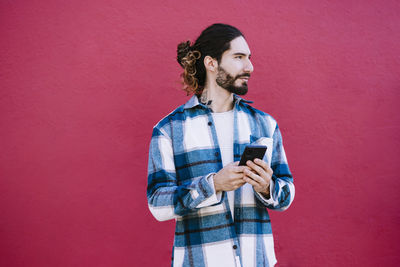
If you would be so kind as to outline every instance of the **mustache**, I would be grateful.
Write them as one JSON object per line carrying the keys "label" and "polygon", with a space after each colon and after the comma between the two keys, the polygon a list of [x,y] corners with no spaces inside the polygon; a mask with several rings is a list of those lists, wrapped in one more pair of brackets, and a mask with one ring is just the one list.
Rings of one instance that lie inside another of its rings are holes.
{"label": "mustache", "polygon": [[243,77],[248,77],[249,78],[252,76],[248,73],[242,73],[244,74],[240,74],[235,77],[235,80]]}

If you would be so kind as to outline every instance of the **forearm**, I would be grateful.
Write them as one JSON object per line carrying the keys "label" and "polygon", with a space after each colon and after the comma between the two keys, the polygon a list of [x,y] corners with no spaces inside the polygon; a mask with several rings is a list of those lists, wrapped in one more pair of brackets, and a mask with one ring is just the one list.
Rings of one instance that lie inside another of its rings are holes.
{"label": "forearm", "polygon": [[209,183],[209,175],[207,175],[194,180],[188,184],[179,186],[173,185],[155,185],[154,188],[148,187],[148,200],[149,208],[153,215],[158,220],[163,221],[176,218],[198,210],[200,208],[218,204],[221,198],[221,197],[217,195],[212,184]]}
{"label": "forearm", "polygon": [[293,201],[295,193],[295,189],[291,175],[280,177],[273,175],[270,185],[269,197],[264,194],[259,193],[255,192],[257,197],[263,205],[270,209],[282,211],[286,210],[290,206]]}
{"label": "forearm", "polygon": [[166,220],[173,219],[179,216],[183,216],[202,207],[213,205],[218,201],[211,198],[216,195],[213,184],[210,183],[209,174],[202,176],[192,178],[186,177],[179,177],[176,170],[173,150],[171,140],[165,132],[157,128],[154,128],[149,150],[148,173],[147,197],[149,208],[156,219],[161,220]]}
{"label": "forearm", "polygon": [[261,195],[257,194],[257,197],[267,208],[281,211],[285,210],[290,206],[293,201],[295,193],[295,189],[292,175],[289,168],[284,148],[283,149],[282,137],[278,126],[276,126],[273,136],[273,148],[271,162],[271,168],[273,172],[270,183],[270,194],[269,198],[265,198]]}

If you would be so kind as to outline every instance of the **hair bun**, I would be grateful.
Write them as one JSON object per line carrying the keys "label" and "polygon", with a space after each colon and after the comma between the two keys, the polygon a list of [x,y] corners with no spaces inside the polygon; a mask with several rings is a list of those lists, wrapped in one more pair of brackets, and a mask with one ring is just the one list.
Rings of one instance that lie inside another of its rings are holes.
{"label": "hair bun", "polygon": [[178,62],[184,70],[183,74],[182,72],[183,84],[188,88],[192,88],[185,91],[191,91],[196,92],[199,87],[198,84],[198,80],[196,77],[197,70],[196,69],[196,61],[201,57],[201,53],[198,51],[193,49],[190,44],[190,41],[178,43],[177,52],[177,60]]}
{"label": "hair bun", "polygon": [[183,67],[183,65],[182,61],[187,55],[191,50],[191,43],[188,39],[188,41],[179,43],[177,49],[177,60],[179,64]]}

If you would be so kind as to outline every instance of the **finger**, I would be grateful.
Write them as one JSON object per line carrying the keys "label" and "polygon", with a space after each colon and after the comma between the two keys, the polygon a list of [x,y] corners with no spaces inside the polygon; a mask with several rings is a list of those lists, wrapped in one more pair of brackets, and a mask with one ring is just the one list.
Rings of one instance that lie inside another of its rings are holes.
{"label": "finger", "polygon": [[245,169],[251,171],[253,170],[251,168],[247,166],[243,166],[244,169],[243,172]]}
{"label": "finger", "polygon": [[246,170],[246,166],[231,166],[231,170],[234,172],[238,173],[242,173],[244,170],[245,168]]}
{"label": "finger", "polygon": [[251,185],[256,189],[259,189],[260,188],[260,184],[258,183],[254,180],[253,179],[246,176],[244,177],[244,181],[245,181]]}
{"label": "finger", "polygon": [[264,177],[268,176],[265,174],[267,174],[264,169],[259,166],[252,161],[250,161],[250,160],[246,162],[247,166],[248,166],[258,173],[260,176]]}
{"label": "finger", "polygon": [[229,176],[230,179],[237,180],[235,179],[239,180],[242,179],[244,174],[242,172],[238,173],[240,172],[235,173],[237,172],[232,172]]}
{"label": "finger", "polygon": [[263,178],[256,174],[250,171],[246,170],[244,172],[245,176],[246,176],[251,179],[258,183],[259,185],[260,186],[265,186],[267,184],[265,180]]}
{"label": "finger", "polygon": [[239,166],[240,169],[241,167],[241,171],[240,172],[242,173],[246,170],[255,172],[254,171],[254,170],[247,166]]}
{"label": "finger", "polygon": [[238,166],[239,162],[232,162],[228,164],[224,167],[227,168],[227,167],[230,168],[234,168]]}
{"label": "finger", "polygon": [[262,167],[264,170],[265,171],[269,174],[272,175],[273,171],[272,170],[267,163],[267,162],[264,161],[260,159],[256,158],[254,161],[254,163]]}
{"label": "finger", "polygon": [[246,182],[242,179],[238,180],[235,184],[236,187],[237,185],[237,188],[243,186]]}

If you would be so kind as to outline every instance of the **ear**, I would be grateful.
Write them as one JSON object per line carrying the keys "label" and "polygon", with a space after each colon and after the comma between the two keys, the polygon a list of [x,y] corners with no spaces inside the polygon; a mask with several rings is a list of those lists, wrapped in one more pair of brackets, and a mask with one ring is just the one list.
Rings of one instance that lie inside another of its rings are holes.
{"label": "ear", "polygon": [[206,70],[208,70],[212,72],[216,71],[218,67],[218,61],[213,58],[209,56],[205,56],[204,61],[203,60]]}

